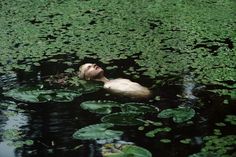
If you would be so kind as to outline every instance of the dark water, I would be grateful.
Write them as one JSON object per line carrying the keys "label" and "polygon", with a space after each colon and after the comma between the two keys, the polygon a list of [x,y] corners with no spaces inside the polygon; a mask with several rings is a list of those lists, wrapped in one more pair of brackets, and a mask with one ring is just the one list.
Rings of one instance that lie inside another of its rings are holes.
{"label": "dark water", "polygon": [[[107,142],[101,141],[82,141],[73,139],[72,134],[77,130],[88,125],[100,123],[101,116],[85,111],[80,108],[80,103],[84,101],[93,100],[111,100],[121,102],[129,102],[132,100],[126,99],[122,99],[118,97],[106,94],[106,92],[102,89],[94,93],[86,94],[76,98],[73,102],[67,103],[54,103],[26,104],[16,101],[18,107],[12,111],[18,113],[8,117],[4,114],[10,108],[0,108],[0,157],[92,157],[101,157],[100,151],[102,144]],[[132,142],[139,146],[146,148],[152,153],[154,157],[160,156],[163,157],[184,157],[199,152],[203,145],[202,137],[212,134],[216,122],[223,122],[226,114],[236,114],[236,109],[233,105],[236,101],[230,101],[227,105],[223,104],[224,98],[207,91],[207,87],[197,84],[191,81],[193,76],[189,75],[179,76],[183,80],[176,83],[172,77],[173,82],[169,81],[168,83],[158,87],[154,86],[153,90],[156,95],[160,96],[161,100],[155,100],[154,97],[149,100],[141,101],[155,106],[161,109],[173,108],[182,104],[193,107],[197,113],[193,119],[194,125],[182,124],[175,124],[169,119],[162,120],[165,126],[171,127],[172,131],[168,133],[161,133],[152,139],[145,136],[145,132],[154,128],[150,127],[144,131],[139,131],[137,126],[131,126],[117,127],[116,129],[124,131],[124,135],[118,141]],[[50,74],[56,74],[61,72],[67,67],[60,63],[54,63],[42,62],[42,65],[33,72],[27,73],[19,71],[14,75],[7,75],[1,76],[1,91],[10,88],[27,84],[35,84],[40,82]],[[131,59],[115,60],[109,66],[117,65],[119,68],[116,70],[110,70],[107,74],[108,78],[126,77],[138,82],[146,86],[150,87],[154,84],[154,80],[144,76],[136,79],[122,72],[130,67],[137,67],[134,62],[135,56]],[[19,148],[9,145],[9,141],[4,139],[2,134],[5,130],[14,128],[21,131],[21,140],[31,139],[35,143],[29,146],[25,145]],[[235,134],[236,128],[231,126],[226,126],[223,130],[225,135]],[[188,145],[179,143],[179,141],[186,138],[191,138],[192,142]],[[165,144],[159,141],[164,138],[168,138],[173,142]],[[149,114],[146,119],[157,120],[156,115]],[[1,95],[1,101],[12,100]],[[91,63],[91,58],[86,58],[83,63],[90,61]],[[97,63],[103,67],[108,66],[108,65]],[[178,97],[178,95],[185,95],[185,98]],[[77,65],[73,65],[75,69],[82,62]],[[18,109],[22,109],[22,112],[18,112]],[[77,150],[73,148],[80,146]]]}

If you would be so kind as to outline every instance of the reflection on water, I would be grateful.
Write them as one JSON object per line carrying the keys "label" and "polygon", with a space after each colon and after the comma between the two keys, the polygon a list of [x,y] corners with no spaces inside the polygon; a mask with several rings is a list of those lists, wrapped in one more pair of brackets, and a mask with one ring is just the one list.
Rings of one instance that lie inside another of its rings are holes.
{"label": "reflection on water", "polygon": [[191,100],[197,99],[196,98],[196,96],[194,96],[193,91],[196,85],[194,81],[193,82],[193,77],[190,73],[190,75],[185,75],[183,79],[183,86],[182,84],[183,88],[183,96],[188,99]]}
{"label": "reflection on water", "polygon": [[[1,111],[3,115],[8,115],[6,119],[6,121],[2,122],[1,126],[1,132],[4,133],[12,131],[20,131],[22,126],[23,127],[26,126],[28,122],[28,118],[22,113],[16,113],[19,111],[15,110],[16,108],[9,106],[8,106],[6,110]],[[13,138],[3,138],[1,142],[0,143],[0,156],[9,157],[14,157],[16,152],[16,148],[14,144],[14,141],[15,137],[11,137]],[[12,115],[9,115],[10,114]]]}

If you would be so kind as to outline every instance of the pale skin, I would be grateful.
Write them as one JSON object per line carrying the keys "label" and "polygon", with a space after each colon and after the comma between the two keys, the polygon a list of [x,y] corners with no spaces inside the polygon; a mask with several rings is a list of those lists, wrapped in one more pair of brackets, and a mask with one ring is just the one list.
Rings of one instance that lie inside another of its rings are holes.
{"label": "pale skin", "polygon": [[86,64],[81,65],[79,69],[79,77],[86,80],[90,80],[99,81],[104,83],[104,89],[105,89],[112,93],[119,95],[125,96],[136,99],[145,99],[150,97],[151,96],[151,92],[148,88],[141,85],[135,82],[130,81],[129,79],[125,79],[121,78],[115,79],[110,80],[104,76],[104,71],[102,68],[95,64],[90,63],[86,63]]}

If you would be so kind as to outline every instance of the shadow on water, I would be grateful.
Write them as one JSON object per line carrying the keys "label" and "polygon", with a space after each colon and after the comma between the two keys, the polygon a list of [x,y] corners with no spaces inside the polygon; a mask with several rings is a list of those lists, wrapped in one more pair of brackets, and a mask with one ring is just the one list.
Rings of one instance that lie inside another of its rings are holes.
{"label": "shadow on water", "polygon": [[[80,103],[89,100],[112,100],[122,102],[129,102],[132,100],[126,99],[121,99],[115,96],[107,95],[105,91],[102,89],[94,93],[86,94],[76,98],[73,102],[67,103],[52,103],[54,102],[35,104],[25,104],[17,102],[17,108],[22,109],[23,112],[12,117],[7,117],[1,114],[0,119],[0,123],[1,129],[0,133],[1,137],[0,146],[0,156],[9,157],[16,157],[18,156],[29,157],[101,157],[100,150],[102,145],[94,141],[86,141],[76,140],[72,138],[72,134],[80,128],[93,124],[100,123],[101,116],[84,111],[80,107]],[[156,96],[160,97],[160,99],[153,98],[144,102],[158,107],[161,109],[174,108],[180,105],[185,105],[193,107],[197,113],[193,120],[194,125],[188,124],[175,124],[169,119],[162,120],[163,124],[172,128],[172,132],[159,134],[154,138],[149,138],[145,136],[145,132],[140,131],[136,127],[116,127],[120,130],[123,130],[125,133],[121,140],[128,142],[132,142],[149,150],[155,156],[177,157],[178,156],[184,157],[199,151],[203,144],[202,137],[211,134],[215,123],[223,121],[226,114],[231,114],[236,113],[236,111],[232,104],[236,102],[230,101],[228,105],[223,104],[224,98],[210,92],[207,92],[204,88],[196,90],[198,86],[193,81],[191,75],[180,76],[182,82],[178,85],[165,84],[161,86],[154,86],[153,89]],[[61,73],[67,68],[72,68],[76,69],[82,64],[88,62],[94,62],[104,68],[117,66],[116,68],[107,70],[106,75],[110,78],[125,77],[150,87],[154,84],[155,80],[142,75],[142,71],[137,71],[136,74],[142,76],[141,78],[132,78],[132,73],[128,74],[123,72],[132,67],[134,71],[139,68],[135,61],[139,56],[134,56],[131,58],[111,61],[108,65],[103,64],[96,59],[90,58],[86,58],[80,62],[72,62],[77,60],[77,57],[63,56],[56,56],[57,62],[42,61],[40,67],[35,67],[34,71],[29,73],[18,71],[17,75],[5,76],[1,76],[1,90],[3,90],[26,84],[30,85],[43,82],[48,76]],[[29,139],[34,141],[33,145],[24,145],[18,148],[7,144],[2,135],[4,130],[15,127],[22,132],[21,139]],[[192,141],[191,145],[180,144],[179,140],[191,137]],[[223,131],[227,134],[232,134],[235,130],[229,127],[225,127]],[[171,140],[171,143],[161,143],[160,139],[167,138]],[[152,120],[156,120],[156,115],[149,114],[146,118]],[[69,60],[73,63],[69,66],[63,63],[64,60]],[[1,113],[7,112],[8,108],[1,108]],[[155,129],[155,127],[151,127],[144,131]],[[1,96],[2,101],[9,99]]]}

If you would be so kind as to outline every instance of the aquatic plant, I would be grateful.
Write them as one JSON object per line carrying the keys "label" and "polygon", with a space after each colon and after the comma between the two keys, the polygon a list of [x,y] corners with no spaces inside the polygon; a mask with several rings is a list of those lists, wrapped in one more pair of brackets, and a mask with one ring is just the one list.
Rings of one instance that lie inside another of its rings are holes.
{"label": "aquatic plant", "polygon": [[4,93],[2,94],[7,97],[11,97],[17,100],[27,102],[43,102],[50,101],[51,97],[50,94],[51,94],[55,93],[51,90],[43,90],[38,87],[34,88],[26,88],[20,87],[22,88],[16,88],[11,90]]}
{"label": "aquatic plant", "polygon": [[136,112],[151,113],[156,113],[160,110],[156,107],[148,104],[140,103],[136,103],[132,102],[130,103],[126,103],[121,105],[121,108],[122,112],[131,112],[129,111]]}
{"label": "aquatic plant", "polygon": [[137,119],[137,118],[141,118],[144,114],[145,113],[135,112],[117,112],[119,113],[115,113],[104,116],[101,119],[101,121],[107,123],[112,123],[116,125],[126,126],[131,125],[135,125],[142,124],[142,122],[138,120]]}
{"label": "aquatic plant", "polygon": [[155,113],[159,111],[160,110],[156,107],[148,104],[132,102],[128,103],[124,103],[124,104],[118,102],[112,101],[104,101],[98,100],[100,101],[90,101],[82,102],[80,106],[81,106],[82,109],[87,110],[91,112],[102,114],[108,114],[112,112],[112,108],[116,107],[121,109],[122,112],[131,112],[148,113]]}
{"label": "aquatic plant", "polygon": [[86,93],[92,92],[97,90],[100,88],[95,84],[96,85],[89,84],[89,85],[85,83],[86,84],[80,85],[83,87],[79,87],[81,86],[71,89],[46,89],[42,86],[28,86],[15,88],[10,90],[3,93],[5,97],[11,97],[15,99],[16,100],[25,102],[36,103],[41,103],[50,101],[59,102],[69,102],[73,100],[74,98]]}
{"label": "aquatic plant", "polygon": [[228,122],[232,125],[236,125],[236,115],[226,115],[225,122]]}
{"label": "aquatic plant", "polygon": [[112,108],[115,107],[119,107],[120,105],[119,103],[112,101],[85,101],[87,102],[82,102],[80,105],[82,109],[87,110],[91,112],[97,113],[100,114],[108,114],[112,112]]}
{"label": "aquatic plant", "polygon": [[157,128],[148,132],[145,134],[147,137],[151,137],[151,138],[155,137],[157,133],[164,132],[170,132],[172,129],[168,127],[164,127],[162,128]]}
{"label": "aquatic plant", "polygon": [[166,109],[164,110],[159,113],[158,116],[160,118],[173,118],[173,121],[176,123],[182,123],[187,121],[193,118],[195,114],[195,112],[192,108],[186,107],[178,107],[180,108]]}
{"label": "aquatic plant", "polygon": [[107,144],[102,147],[102,153],[103,157],[152,157],[152,154],[146,149],[138,146],[132,145],[118,145],[117,147],[117,144]]}
{"label": "aquatic plant", "polygon": [[79,96],[83,94],[81,92],[66,90],[53,90],[41,89],[40,87],[34,86],[36,87],[21,87],[13,89],[4,93],[3,94],[7,97],[11,97],[15,99],[16,100],[25,102],[36,103],[41,103],[49,101],[62,102],[68,102],[73,100],[73,98]]}
{"label": "aquatic plant", "polygon": [[73,134],[73,138],[81,140],[88,140],[105,139],[111,139],[120,137],[123,133],[122,131],[109,130],[108,128],[110,128],[114,126],[114,124],[108,123],[102,123],[100,124],[90,125],[80,129]]}
{"label": "aquatic plant", "polygon": [[191,139],[187,138],[185,139],[180,140],[180,143],[186,144],[190,144],[191,143]]}
{"label": "aquatic plant", "polygon": [[23,136],[21,131],[11,128],[13,129],[8,129],[3,131],[3,135],[2,135],[4,140],[8,142],[8,145],[14,146],[16,148],[22,147],[24,145],[32,145],[34,142],[31,140],[22,140],[22,136]]}
{"label": "aquatic plant", "polygon": [[171,143],[171,140],[169,139],[161,139],[160,142],[165,143]]}
{"label": "aquatic plant", "polygon": [[[122,0],[118,2],[114,0],[96,1],[83,1],[69,0],[65,2],[49,1],[36,2],[28,1],[22,3],[11,0],[2,4],[0,20],[1,37],[0,42],[1,56],[0,61],[1,65],[0,69],[0,73],[8,73],[14,70],[21,70],[30,71],[34,69],[34,66],[41,66],[41,60],[59,61],[55,56],[77,56],[71,63],[71,57],[62,57],[65,63],[77,64],[87,57],[99,59],[104,64],[110,63],[113,60],[126,59],[136,55],[135,62],[138,66],[136,70],[152,78],[156,78],[159,82],[161,77],[178,76],[186,72],[192,71],[195,81],[205,84],[212,84],[235,87],[235,79],[236,73],[234,67],[236,67],[235,56],[235,11],[235,6],[233,0],[222,1],[212,0],[190,1],[192,2],[182,1],[140,1],[134,2]],[[232,90],[228,90],[223,93],[219,91],[222,94],[229,95]],[[134,69],[126,69],[131,71]]]}
{"label": "aquatic plant", "polygon": [[206,157],[210,156],[221,157],[230,157],[232,156],[228,153],[231,152],[234,148],[234,147],[236,144],[236,135],[227,135],[222,137],[215,135],[211,136],[207,136],[202,139],[205,141],[205,145],[201,150],[200,152],[189,156],[190,157]]}

